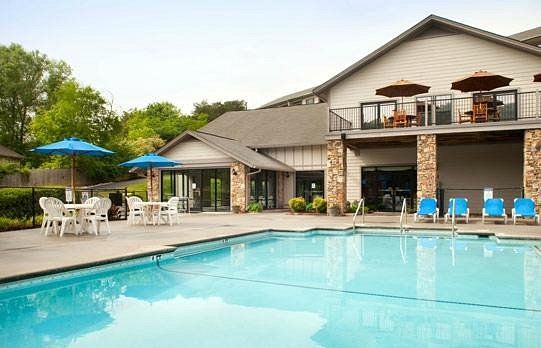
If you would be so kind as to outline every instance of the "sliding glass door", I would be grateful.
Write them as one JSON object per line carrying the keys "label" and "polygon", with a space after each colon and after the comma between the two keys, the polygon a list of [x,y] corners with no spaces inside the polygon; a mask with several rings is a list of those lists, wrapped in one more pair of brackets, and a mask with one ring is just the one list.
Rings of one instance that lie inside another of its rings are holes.
{"label": "sliding glass door", "polygon": [[176,171],[162,171],[162,200],[166,200],[173,196],[185,197],[189,198],[190,211],[230,211],[230,168],[214,168],[212,169],[196,169]]}

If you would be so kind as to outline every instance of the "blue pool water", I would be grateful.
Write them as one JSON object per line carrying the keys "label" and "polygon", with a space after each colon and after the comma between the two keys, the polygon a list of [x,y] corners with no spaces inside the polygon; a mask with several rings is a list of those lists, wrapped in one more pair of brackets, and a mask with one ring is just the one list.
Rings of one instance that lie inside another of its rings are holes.
{"label": "blue pool water", "polygon": [[489,347],[541,347],[541,253],[530,244],[500,244],[488,239],[458,239],[412,236],[405,237],[322,232],[307,234],[268,233],[179,249],[176,253],[162,256],[158,263],[148,258],[112,266],[2,286],[0,290],[0,347],[168,347]]}

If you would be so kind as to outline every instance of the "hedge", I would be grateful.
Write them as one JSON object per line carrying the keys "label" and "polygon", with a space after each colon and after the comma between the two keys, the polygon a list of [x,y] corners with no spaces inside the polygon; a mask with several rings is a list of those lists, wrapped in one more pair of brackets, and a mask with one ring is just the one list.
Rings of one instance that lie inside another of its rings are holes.
{"label": "hedge", "polygon": [[0,188],[0,217],[12,219],[19,219],[24,220],[31,219],[33,214],[32,201],[34,201],[35,212],[36,216],[42,214],[42,211],[39,205],[39,197],[55,197],[63,200],[65,196],[65,192],[63,188],[36,188],[33,195],[31,188]]}

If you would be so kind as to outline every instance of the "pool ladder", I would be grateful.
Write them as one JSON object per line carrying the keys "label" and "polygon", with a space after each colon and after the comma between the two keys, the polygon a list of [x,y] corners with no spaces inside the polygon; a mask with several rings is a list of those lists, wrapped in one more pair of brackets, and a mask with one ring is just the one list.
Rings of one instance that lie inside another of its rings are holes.
{"label": "pool ladder", "polygon": [[454,198],[453,200],[451,212],[451,227],[452,237],[455,237],[457,234],[456,222],[455,213],[456,205],[456,201]]}
{"label": "pool ladder", "polygon": [[406,233],[408,231],[407,224],[407,202],[405,198],[404,197],[401,210],[400,221],[400,234]]}
{"label": "pool ladder", "polygon": [[356,220],[359,213],[359,210],[361,210],[361,225],[362,227],[365,223],[365,218],[364,220],[365,212],[365,207],[364,198],[360,198],[360,200],[354,215],[353,220],[353,224],[352,222],[353,227],[353,231],[355,231],[356,227]]}

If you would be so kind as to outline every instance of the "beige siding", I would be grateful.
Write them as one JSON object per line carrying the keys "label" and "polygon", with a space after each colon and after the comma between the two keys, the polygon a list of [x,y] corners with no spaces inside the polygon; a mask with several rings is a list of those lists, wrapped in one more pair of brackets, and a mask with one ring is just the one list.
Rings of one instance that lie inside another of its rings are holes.
{"label": "beige siding", "polygon": [[347,200],[349,201],[358,200],[361,192],[361,168],[371,166],[398,165],[416,165],[416,147],[402,147],[400,148],[388,148],[374,149],[372,148],[355,152],[349,149],[347,153]]}
{"label": "beige siding", "polygon": [[196,139],[189,139],[178,144],[167,151],[163,155],[186,164],[195,163],[230,163],[234,160],[220,151]]}
{"label": "beige siding", "polygon": [[453,196],[469,198],[471,213],[481,214],[483,198],[483,187],[494,187],[494,196],[504,198],[507,211],[510,215],[514,197],[519,197],[521,193],[522,181],[523,159],[522,143],[502,143],[500,144],[480,144],[470,145],[440,146],[438,151],[439,159],[439,172],[440,186],[445,189],[444,200],[444,207],[447,208],[447,200]]}
{"label": "beige siding", "polygon": [[[463,34],[457,34],[423,39],[411,40],[400,45],[331,88],[329,104],[331,108],[359,106],[360,101],[390,100],[388,98],[375,95],[375,90],[402,78],[431,86],[430,94],[450,94],[459,95],[460,91],[450,91],[451,82],[481,69],[514,78],[510,86],[502,89],[516,88],[520,91],[538,90],[541,86],[532,82],[534,73],[539,73],[541,66],[541,57],[537,56],[471,36]],[[412,101],[412,98],[405,98],[404,101]]]}
{"label": "beige siding", "polygon": [[310,145],[308,146],[301,146],[291,147],[275,148],[261,149],[260,151],[290,166],[296,170],[323,170],[326,166],[326,145]]}

